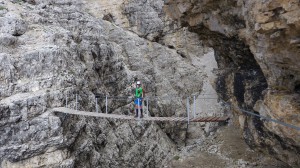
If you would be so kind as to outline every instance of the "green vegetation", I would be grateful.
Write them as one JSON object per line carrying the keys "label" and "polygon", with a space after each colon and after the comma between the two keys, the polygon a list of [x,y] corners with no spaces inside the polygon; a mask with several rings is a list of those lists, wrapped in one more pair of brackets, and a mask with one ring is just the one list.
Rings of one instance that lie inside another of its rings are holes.
{"label": "green vegetation", "polygon": [[180,157],[177,155],[172,158],[175,160],[179,160]]}
{"label": "green vegetation", "polygon": [[3,6],[0,6],[0,10],[7,10],[7,8]]}
{"label": "green vegetation", "polygon": [[275,85],[276,86],[271,86],[272,91],[273,90],[284,91],[289,91],[289,88],[285,86]]}
{"label": "green vegetation", "polygon": [[22,5],[22,3],[25,1],[21,0],[13,0],[12,3]]}

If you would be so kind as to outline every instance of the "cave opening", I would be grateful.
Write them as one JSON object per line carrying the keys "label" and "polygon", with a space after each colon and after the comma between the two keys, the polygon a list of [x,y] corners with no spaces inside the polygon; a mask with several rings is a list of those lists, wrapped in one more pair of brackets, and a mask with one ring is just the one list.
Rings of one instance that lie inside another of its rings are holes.
{"label": "cave opening", "polygon": [[215,60],[217,61],[218,67],[220,72],[219,77],[216,83],[217,88],[216,89],[219,94],[224,101],[230,97],[235,97],[239,105],[240,106],[249,108],[253,107],[256,101],[262,98],[262,92],[268,87],[266,79],[260,67],[251,51],[249,46],[237,36],[231,37],[227,37],[217,32],[214,32],[202,25],[199,25],[195,27],[190,27],[189,30],[198,34],[200,39],[202,39],[206,45],[213,48],[215,52]]}
{"label": "cave opening", "polygon": [[300,81],[296,81],[295,84],[295,86],[294,91],[299,94],[300,94]]}

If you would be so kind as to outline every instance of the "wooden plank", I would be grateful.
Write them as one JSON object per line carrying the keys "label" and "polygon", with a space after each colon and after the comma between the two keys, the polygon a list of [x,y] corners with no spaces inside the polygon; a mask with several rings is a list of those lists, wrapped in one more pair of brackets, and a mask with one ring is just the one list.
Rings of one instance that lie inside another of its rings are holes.
{"label": "wooden plank", "polygon": [[210,116],[212,117],[208,117],[210,118],[205,121],[210,121],[215,117]]}
{"label": "wooden plank", "polygon": [[[60,108],[54,108],[52,111],[56,113],[62,113],[76,115],[90,116],[94,117],[109,118],[115,119],[130,120],[134,120],[153,121],[168,121],[173,122],[171,121],[178,122],[187,122],[187,118],[185,117],[154,117],[136,118],[132,117],[134,116],[120,115],[114,114],[98,113],[94,112],[78,111],[71,109],[63,107],[58,107]],[[190,120],[192,122],[217,122],[224,121],[228,119],[228,117],[204,117],[200,118],[202,117]]]}
{"label": "wooden plank", "polygon": [[220,122],[225,121],[230,117],[226,116],[222,116],[224,117],[207,117],[197,118],[190,121],[192,122]]}

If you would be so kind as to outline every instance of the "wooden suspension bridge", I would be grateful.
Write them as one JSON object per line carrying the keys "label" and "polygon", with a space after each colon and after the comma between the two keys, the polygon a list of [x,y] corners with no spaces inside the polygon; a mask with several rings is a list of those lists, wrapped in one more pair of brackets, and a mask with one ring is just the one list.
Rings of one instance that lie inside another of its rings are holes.
{"label": "wooden suspension bridge", "polygon": [[[101,97],[96,95],[95,98],[95,106],[96,112],[92,112],[82,111],[78,110],[78,96],[76,93],[76,101],[74,109],[68,108],[68,97],[66,96],[65,104],[66,102],[66,107],[58,107],[51,110],[56,114],[61,113],[61,114],[80,115],[84,116],[97,117],[111,119],[130,120],[134,121],[167,122],[187,122],[187,126],[191,122],[224,122],[230,119],[230,117],[228,116],[220,116],[200,117],[196,117],[196,108],[195,103],[196,97],[194,94],[193,98],[194,102],[193,103],[194,107],[193,108],[193,112],[191,112],[191,109],[189,101],[189,97],[187,97],[186,106],[187,117],[155,117],[149,116],[149,97],[144,101],[146,101],[145,112],[145,117],[141,118],[140,115],[140,110],[139,113],[139,117],[135,118],[136,117],[128,115],[112,114],[108,113],[108,99],[111,98],[116,98],[116,100],[123,99],[125,98],[123,97],[107,97],[109,96]],[[249,110],[242,109],[238,108],[237,110],[249,115],[266,120],[267,121],[272,122],[300,131],[300,127],[274,119],[264,116],[255,113]],[[105,98],[105,113],[99,113],[98,106],[97,101],[98,103],[98,98],[103,99]],[[214,98],[200,98],[203,99],[216,99]],[[193,117],[190,116],[190,113],[193,113]],[[127,99],[126,96],[125,99]]]}
{"label": "wooden suspension bridge", "polygon": [[146,116],[142,118],[136,118],[133,116],[126,115],[110,114],[93,112],[81,111],[76,110],[63,107],[58,107],[60,108],[54,108],[52,111],[55,113],[61,113],[75,115],[80,115],[87,116],[104,118],[113,119],[127,120],[146,121],[153,121],[161,122],[165,121],[168,122],[221,122],[225,121],[229,119],[230,118],[226,116],[218,117],[213,116],[209,117],[200,117],[189,119],[191,118],[185,117],[152,117]]}

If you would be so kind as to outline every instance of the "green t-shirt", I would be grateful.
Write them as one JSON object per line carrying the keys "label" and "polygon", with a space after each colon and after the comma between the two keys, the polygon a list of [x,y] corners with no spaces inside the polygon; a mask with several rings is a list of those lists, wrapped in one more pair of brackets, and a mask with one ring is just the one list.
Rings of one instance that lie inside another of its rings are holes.
{"label": "green t-shirt", "polygon": [[140,88],[136,88],[135,95],[136,98],[141,98],[142,96],[143,91],[142,87],[138,87]]}

